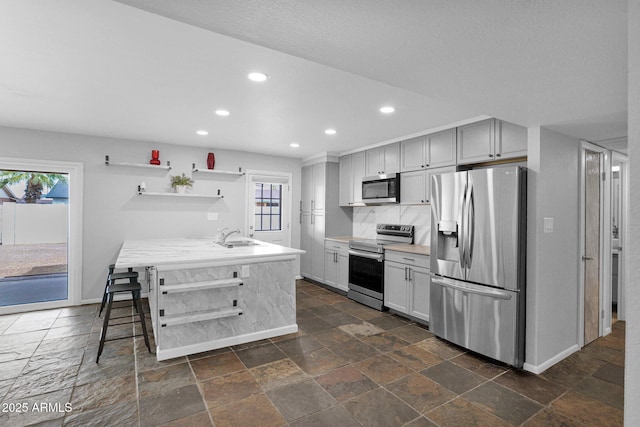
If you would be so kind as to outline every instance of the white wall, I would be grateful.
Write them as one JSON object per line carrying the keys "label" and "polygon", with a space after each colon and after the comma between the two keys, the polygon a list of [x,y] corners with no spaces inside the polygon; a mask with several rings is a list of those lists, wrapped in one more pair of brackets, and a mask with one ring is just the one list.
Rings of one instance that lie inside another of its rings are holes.
{"label": "white wall", "polygon": [[43,243],[66,243],[68,235],[68,205],[61,205],[3,203],[2,208],[2,244],[7,245]]}
{"label": "white wall", "polygon": [[[578,341],[578,309],[579,281],[578,277],[579,243],[579,168],[580,146],[579,140],[542,128],[530,128],[528,152],[528,217],[527,266],[526,369],[536,372],[542,371],[577,349]],[[554,233],[543,233],[543,219],[545,218],[554,218]]]}
{"label": "white wall", "polygon": [[629,0],[628,5],[628,67],[629,71],[628,80],[628,140],[630,164],[630,188],[629,243],[630,251],[626,251],[627,275],[625,279],[627,308],[625,372],[625,405],[624,409],[625,425],[630,426],[640,425],[640,405],[637,404],[640,390],[640,289],[636,275],[636,269],[640,264],[640,0]]}
{"label": "white wall", "polygon": [[[216,155],[216,170],[236,170],[240,165],[245,169],[289,172],[293,174],[292,191],[293,207],[297,206],[300,196],[300,160],[296,159],[217,149],[213,143],[209,148],[188,147],[175,145],[8,128],[0,127],[0,141],[3,141],[2,156],[21,158],[78,161],[84,163],[84,185],[83,282],[82,297],[84,301],[100,298],[103,292],[106,267],[115,260],[123,240],[171,237],[193,237],[214,236],[218,227],[245,228],[245,177],[198,176],[192,191],[196,193],[214,193],[219,187],[225,197],[219,200],[201,199],[140,197],[135,194],[136,186],[144,181],[149,192],[168,190],[169,175],[182,174],[191,175],[191,164],[195,162],[201,168],[205,167],[207,153],[212,150]],[[112,162],[148,163],[152,149],[159,149],[161,162],[170,160],[173,169],[167,173],[157,170],[104,166],[104,156],[109,155]],[[291,221],[292,246],[299,247],[300,231],[298,221]],[[207,212],[218,212],[218,221],[207,221]]]}

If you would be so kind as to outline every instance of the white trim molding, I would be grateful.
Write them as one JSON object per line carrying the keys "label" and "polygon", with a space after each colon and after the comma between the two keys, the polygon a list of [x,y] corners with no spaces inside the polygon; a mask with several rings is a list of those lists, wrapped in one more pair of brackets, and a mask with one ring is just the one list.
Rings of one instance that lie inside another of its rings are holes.
{"label": "white trim molding", "polygon": [[0,308],[0,314],[4,314],[55,308],[81,304],[82,282],[83,236],[83,197],[84,165],[80,162],[73,162],[18,158],[8,158],[0,157],[0,170],[26,170],[30,171],[69,174],[69,192],[68,243],[68,299],[59,301],[28,304]]}

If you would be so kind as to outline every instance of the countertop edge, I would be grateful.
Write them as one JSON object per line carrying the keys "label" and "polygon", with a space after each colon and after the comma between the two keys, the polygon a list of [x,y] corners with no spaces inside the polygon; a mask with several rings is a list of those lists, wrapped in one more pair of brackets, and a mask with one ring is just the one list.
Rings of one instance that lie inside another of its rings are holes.
{"label": "countertop edge", "polygon": [[410,253],[419,255],[430,256],[430,246],[417,244],[400,244],[396,245],[386,245],[385,250],[395,251],[400,252]]}

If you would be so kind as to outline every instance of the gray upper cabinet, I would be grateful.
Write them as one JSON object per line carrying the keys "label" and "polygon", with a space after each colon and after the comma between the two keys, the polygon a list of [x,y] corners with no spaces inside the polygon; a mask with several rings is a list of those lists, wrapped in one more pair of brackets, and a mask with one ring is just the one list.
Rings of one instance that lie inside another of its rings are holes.
{"label": "gray upper cabinet", "polygon": [[365,176],[365,152],[362,151],[340,157],[340,167],[339,171],[340,175],[339,200],[340,206],[355,206],[362,205],[362,177]]}
{"label": "gray upper cabinet", "polygon": [[365,156],[366,176],[372,176],[382,174],[388,174],[400,172],[399,162],[400,148],[400,143],[393,143],[387,145],[370,149],[365,151]]}
{"label": "gray upper cabinet", "polygon": [[444,131],[439,132],[406,140],[401,143],[401,172],[407,172],[425,169],[431,167],[438,167],[455,165],[457,160],[456,153],[456,129],[449,129]]}
{"label": "gray upper cabinet", "polygon": [[431,169],[401,173],[401,203],[406,205],[419,204],[430,204],[430,200],[431,196],[430,192],[431,178],[433,175],[445,173],[455,172],[456,170],[455,166],[447,166],[449,167],[433,168],[429,168]]}
{"label": "gray upper cabinet", "polygon": [[353,202],[353,185],[352,162],[351,154],[340,157],[339,163],[339,173],[340,177],[339,190],[339,206],[351,206]]}
{"label": "gray upper cabinet", "polygon": [[496,140],[496,156],[500,158],[510,158],[527,156],[528,136],[527,128],[507,122],[496,120],[496,131],[497,135]]}
{"label": "gray upper cabinet", "polygon": [[494,119],[489,119],[483,121],[462,126],[457,128],[458,153],[458,163],[462,164],[477,163],[524,156],[527,156],[527,129],[523,127]]}
{"label": "gray upper cabinet", "polygon": [[316,212],[325,210],[325,197],[326,165],[323,163],[319,163],[308,166],[302,168],[302,174],[301,178],[302,182],[302,194],[300,210],[302,212]]}

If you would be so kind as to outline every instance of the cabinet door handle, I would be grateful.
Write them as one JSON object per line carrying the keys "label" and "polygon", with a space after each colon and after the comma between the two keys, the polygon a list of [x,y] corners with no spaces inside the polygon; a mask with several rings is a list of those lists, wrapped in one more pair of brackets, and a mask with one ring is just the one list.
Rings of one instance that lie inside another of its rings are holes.
{"label": "cabinet door handle", "polygon": [[415,262],[415,259],[410,258],[406,257],[403,257],[404,260],[409,261]]}
{"label": "cabinet door handle", "polygon": [[496,157],[501,157],[501,154],[496,154]]}
{"label": "cabinet door handle", "polygon": [[302,223],[302,218],[303,216],[301,211],[300,213],[300,218],[299,221],[301,225]]}
{"label": "cabinet door handle", "polygon": [[311,210],[314,210],[315,208],[315,201],[313,200],[311,200]]}
{"label": "cabinet door handle", "polygon": [[311,224],[314,224],[314,218],[315,216],[312,212],[311,214]]}
{"label": "cabinet door handle", "polygon": [[488,157],[493,158],[494,157],[493,154],[489,154]]}
{"label": "cabinet door handle", "polygon": [[426,167],[429,167],[431,165],[427,164],[426,163]]}
{"label": "cabinet door handle", "polygon": [[301,213],[303,209],[303,202],[304,201],[300,200],[300,209]]}
{"label": "cabinet door handle", "polygon": [[407,267],[404,268],[405,272],[405,276],[404,278],[406,282],[408,279]]}
{"label": "cabinet door handle", "polygon": [[408,281],[412,281],[412,270],[409,266],[408,271]]}

